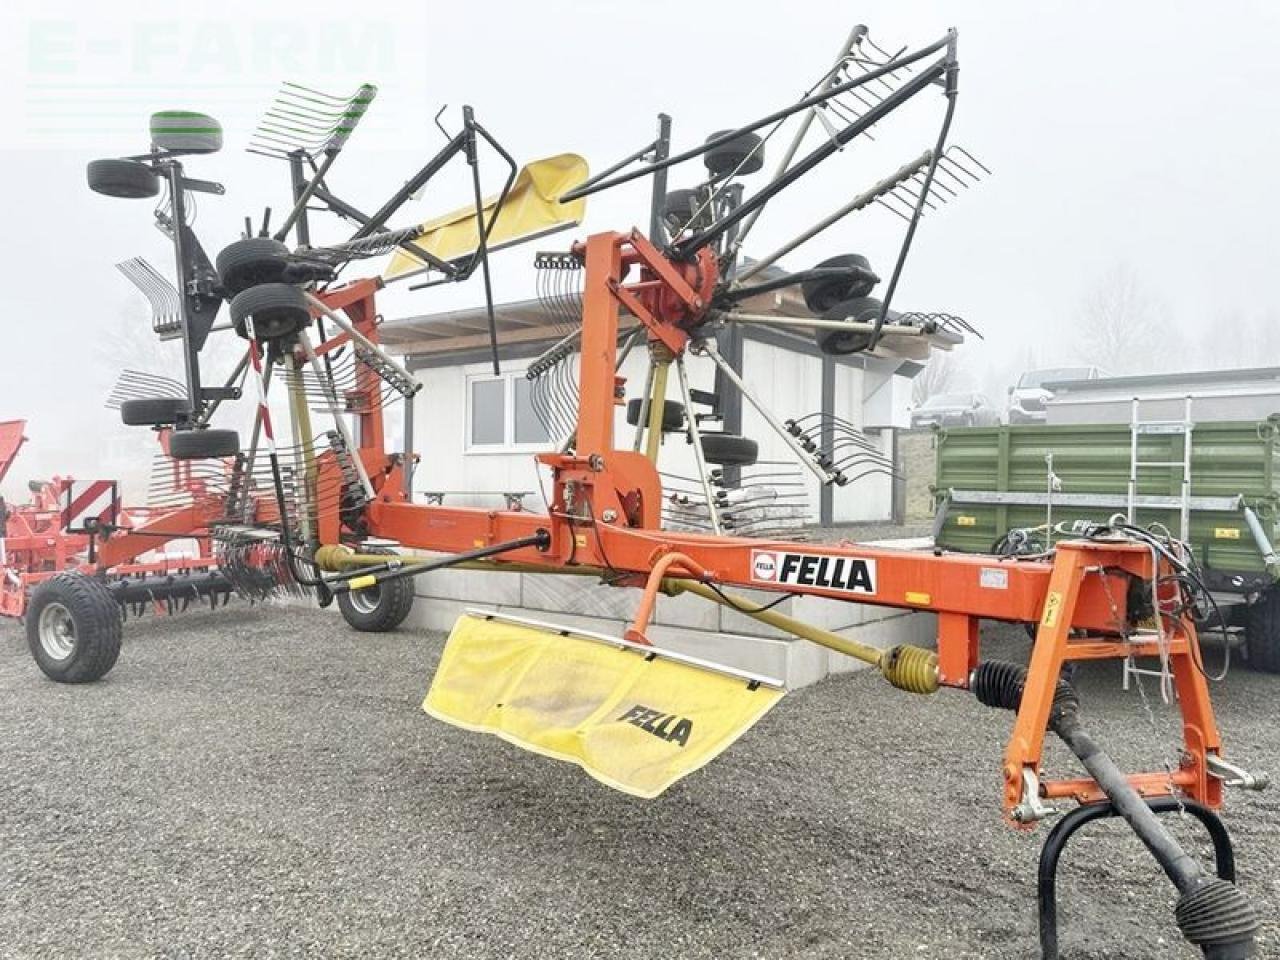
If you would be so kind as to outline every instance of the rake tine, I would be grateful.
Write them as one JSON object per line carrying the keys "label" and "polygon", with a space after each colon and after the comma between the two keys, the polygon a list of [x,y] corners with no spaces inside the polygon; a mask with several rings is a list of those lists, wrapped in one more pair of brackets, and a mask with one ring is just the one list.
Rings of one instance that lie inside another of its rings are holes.
{"label": "rake tine", "polygon": [[[952,198],[960,196],[957,190],[941,182],[936,176],[931,185],[931,193],[935,188],[944,192]],[[947,202],[945,198],[941,202]],[[922,178],[923,173],[920,174]]]}
{"label": "rake tine", "polygon": [[994,172],[962,146],[958,144],[951,144],[943,154],[948,155],[952,153],[958,153],[975,165],[984,173],[989,176]]}
{"label": "rake tine", "polygon": [[[899,184],[900,188],[914,199],[918,199],[923,189],[923,174],[918,173]],[[930,205],[931,209],[936,209],[929,201],[935,201],[939,204],[944,204],[948,202],[948,198],[936,195],[931,188],[926,203]]]}
{"label": "rake tine", "polygon": [[897,216],[905,220],[910,221],[911,217],[909,213],[905,213],[894,204],[904,202],[893,193],[889,193],[877,198],[876,202]]}
{"label": "rake tine", "polygon": [[282,87],[291,88],[294,90],[300,90],[314,98],[317,98],[317,102],[329,101],[335,104],[344,104],[349,102],[351,98],[345,98],[326,93],[295,82],[287,81],[282,81]]}
{"label": "rake tine", "polygon": [[939,158],[939,167],[946,170],[951,177],[968,186],[970,181],[974,184],[980,182],[981,178],[962,164],[950,157],[945,151]]}
{"label": "rake tine", "polygon": [[[920,201],[920,193],[911,189],[909,185],[914,181],[909,180],[899,183],[890,193],[896,195],[901,192],[910,197],[912,201]],[[937,210],[935,205],[925,198],[924,205],[931,210]],[[914,202],[909,202],[903,199],[903,202],[910,206],[914,207]]]}

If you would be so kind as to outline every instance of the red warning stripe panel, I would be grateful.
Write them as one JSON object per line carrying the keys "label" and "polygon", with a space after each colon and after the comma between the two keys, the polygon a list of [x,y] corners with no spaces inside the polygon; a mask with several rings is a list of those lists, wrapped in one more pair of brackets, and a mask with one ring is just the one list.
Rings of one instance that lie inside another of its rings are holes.
{"label": "red warning stripe panel", "polygon": [[87,521],[92,520],[101,523],[113,522],[119,513],[120,505],[116,482],[111,480],[98,480],[90,483],[78,494],[69,487],[67,493],[67,503],[62,510],[61,517],[62,528],[66,531],[84,530]]}

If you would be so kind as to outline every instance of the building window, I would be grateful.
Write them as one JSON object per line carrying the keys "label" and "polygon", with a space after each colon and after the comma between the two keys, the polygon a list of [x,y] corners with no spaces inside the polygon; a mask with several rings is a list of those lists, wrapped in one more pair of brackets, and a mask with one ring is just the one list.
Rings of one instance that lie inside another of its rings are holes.
{"label": "building window", "polygon": [[497,376],[479,375],[468,378],[467,391],[467,447],[470,452],[504,452],[546,449],[550,442],[550,436],[535,413],[531,396],[531,384],[521,370]]}

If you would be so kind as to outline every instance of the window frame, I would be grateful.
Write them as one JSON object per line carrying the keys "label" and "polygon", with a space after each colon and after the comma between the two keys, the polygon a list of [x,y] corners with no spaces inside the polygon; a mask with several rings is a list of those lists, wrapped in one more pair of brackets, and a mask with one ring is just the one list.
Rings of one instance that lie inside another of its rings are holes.
{"label": "window frame", "polygon": [[[525,378],[526,368],[518,370],[506,370],[496,376],[491,372],[478,372],[465,375],[464,398],[464,455],[479,456],[546,452],[553,449],[555,439],[550,437],[542,442],[515,443],[515,411],[516,395],[515,380]],[[488,382],[500,381],[504,383],[502,416],[503,438],[502,443],[486,444],[473,444],[473,383]]]}

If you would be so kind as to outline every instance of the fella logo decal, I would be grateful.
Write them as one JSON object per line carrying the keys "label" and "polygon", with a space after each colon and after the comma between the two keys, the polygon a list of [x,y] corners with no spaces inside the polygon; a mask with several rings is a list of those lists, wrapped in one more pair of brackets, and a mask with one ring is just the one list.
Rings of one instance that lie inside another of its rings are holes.
{"label": "fella logo decal", "polygon": [[627,722],[663,740],[677,744],[682,747],[686,746],[692,731],[692,720],[672,714],[665,714],[655,709],[639,704],[635,704],[617,718],[617,722]]}
{"label": "fella logo decal", "polygon": [[755,550],[752,557],[752,577],[756,582],[825,588],[849,593],[872,594],[876,592],[874,559],[870,559],[774,551]]}

